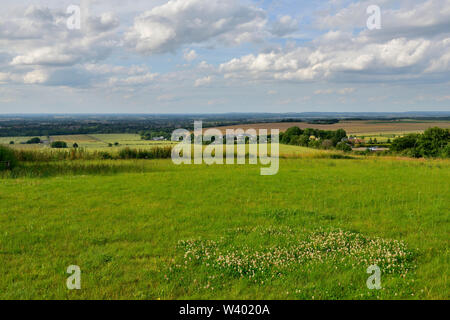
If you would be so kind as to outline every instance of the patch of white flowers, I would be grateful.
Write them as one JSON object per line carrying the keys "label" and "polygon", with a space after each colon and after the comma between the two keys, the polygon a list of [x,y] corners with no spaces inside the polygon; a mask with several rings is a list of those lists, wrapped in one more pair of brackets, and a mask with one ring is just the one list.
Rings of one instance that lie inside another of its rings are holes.
{"label": "patch of white flowers", "polygon": [[[396,240],[388,240],[380,238],[370,238],[358,233],[340,230],[314,232],[302,240],[298,240],[293,231],[288,228],[279,229],[275,228],[252,230],[262,236],[279,237],[289,235],[284,244],[268,247],[252,247],[245,245],[238,247],[233,246],[232,237],[222,239],[218,241],[206,240],[196,240],[180,241],[178,246],[183,252],[183,265],[195,264],[214,269],[220,272],[224,272],[236,277],[259,280],[281,276],[285,273],[295,271],[295,267],[319,263],[330,263],[341,268],[353,268],[374,265],[379,266],[384,274],[399,274],[404,277],[413,267],[414,253],[409,250],[403,242]],[[235,233],[242,233],[244,229],[238,229]]]}

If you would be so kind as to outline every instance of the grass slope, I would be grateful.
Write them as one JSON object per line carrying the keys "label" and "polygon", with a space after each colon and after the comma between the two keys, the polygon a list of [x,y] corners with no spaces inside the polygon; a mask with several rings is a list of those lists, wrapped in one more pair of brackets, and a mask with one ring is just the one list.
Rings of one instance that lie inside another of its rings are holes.
{"label": "grass slope", "polygon": [[[281,159],[279,175],[262,178],[257,166],[174,166],[170,160],[144,161],[115,161],[107,163],[120,167],[115,174],[85,171],[85,175],[59,175],[47,178],[0,179],[0,299],[7,299],[124,299],[240,298],[259,299],[377,299],[449,298],[448,267],[449,194],[450,162],[377,159],[353,160],[306,159]],[[382,291],[368,291],[366,269],[373,260],[383,265]],[[82,272],[82,291],[66,290],[67,266],[80,265]],[[256,275],[250,278],[250,261],[256,261]],[[140,168],[140,172],[126,172],[132,166]]]}

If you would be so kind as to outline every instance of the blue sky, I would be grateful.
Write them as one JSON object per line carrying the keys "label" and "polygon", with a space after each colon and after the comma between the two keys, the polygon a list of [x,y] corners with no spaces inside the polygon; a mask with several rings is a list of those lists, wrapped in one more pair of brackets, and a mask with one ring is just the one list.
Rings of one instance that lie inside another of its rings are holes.
{"label": "blue sky", "polygon": [[[378,111],[450,111],[450,0],[366,1],[310,1],[286,0],[282,1],[194,0],[151,1],[147,0],[51,0],[43,1],[5,0],[0,15],[0,113],[216,113],[239,112]],[[75,18],[66,10],[71,4],[81,7],[81,30],[70,30],[67,25],[68,19]],[[380,8],[380,29],[369,30],[367,8],[374,5]]]}

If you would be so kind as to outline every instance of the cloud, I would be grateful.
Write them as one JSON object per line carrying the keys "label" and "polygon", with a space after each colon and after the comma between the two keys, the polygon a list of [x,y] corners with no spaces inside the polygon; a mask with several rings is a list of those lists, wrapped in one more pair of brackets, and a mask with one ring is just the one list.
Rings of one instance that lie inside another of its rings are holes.
{"label": "cloud", "polygon": [[23,55],[19,55],[13,58],[11,65],[40,65],[59,66],[72,65],[76,63],[81,60],[80,56],[66,52],[63,48],[53,47],[43,47],[31,51]]}
{"label": "cloud", "polygon": [[242,5],[236,0],[172,0],[162,5],[154,8],[135,18],[134,24],[125,35],[126,44],[142,54],[152,54],[172,52],[185,45],[206,43],[212,41],[229,45],[258,40],[266,23],[266,16],[264,11],[255,7]]}
{"label": "cloud", "polygon": [[80,30],[68,30],[67,25],[68,14],[63,9],[53,9],[37,6],[28,6],[24,11],[16,10],[9,15],[4,17],[0,23],[0,71],[9,74],[7,80],[12,83],[19,83],[39,85],[84,85],[88,85],[91,78],[96,77],[82,66],[86,63],[94,63],[107,58],[119,42],[114,31],[119,25],[118,19],[111,13],[104,13],[97,16],[91,16],[87,18],[85,27]]}
{"label": "cloud", "polygon": [[191,62],[197,59],[198,57],[198,56],[195,50],[186,50],[184,54],[184,59],[189,62]]}
{"label": "cloud", "polygon": [[298,30],[299,26],[299,22],[295,19],[288,15],[280,17],[275,23],[274,22],[271,28],[271,33],[274,35],[281,37],[292,33]]}
{"label": "cloud", "polygon": [[449,32],[450,28],[450,0],[405,1],[401,2],[389,0],[380,0],[376,3],[370,0],[353,2],[333,13],[324,14],[317,19],[316,25],[324,29],[343,30],[345,29],[350,30],[360,28],[367,29],[366,23],[369,16],[366,10],[371,5],[377,4],[381,10],[382,29],[375,32],[366,30],[365,35],[376,38],[409,37],[434,37],[440,34]]}
{"label": "cloud", "polygon": [[133,86],[144,85],[153,83],[158,74],[154,73],[146,73],[146,74],[135,76],[121,78],[113,77],[109,79],[109,84],[112,85],[118,85]]}
{"label": "cloud", "polygon": [[24,80],[23,80],[25,84],[40,84],[44,83],[48,80],[49,76],[48,73],[43,70],[35,70],[33,71],[28,73],[24,76]]}
{"label": "cloud", "polygon": [[163,94],[165,95],[161,95],[157,97],[157,101],[162,102],[167,102],[172,101],[177,98],[174,96],[176,95],[170,94]]}
{"label": "cloud", "polygon": [[[219,69],[226,78],[283,81],[298,81],[305,82],[318,81],[363,82],[386,81],[424,81],[442,79],[448,79],[448,71],[450,71],[450,28],[444,27],[450,22],[450,0],[428,0],[401,8],[382,10],[383,26],[381,30],[371,31],[366,29],[358,30],[355,26],[363,26],[367,18],[366,11],[369,2],[353,3],[333,14],[320,17],[319,21],[328,27],[334,27],[338,30],[330,30],[306,44],[288,44],[282,49],[278,48],[256,54],[250,54],[230,60],[220,65]],[[379,4],[393,6],[393,2],[385,0]],[[425,36],[429,30],[435,30],[434,36]],[[416,32],[405,32],[411,27]],[[358,24],[355,19],[363,21]],[[346,31],[346,26],[351,29]]]}
{"label": "cloud", "polygon": [[320,89],[315,91],[314,94],[317,95],[327,95],[332,94],[347,95],[355,92],[357,90],[354,88],[344,88],[342,89]]}
{"label": "cloud", "polygon": [[195,87],[199,87],[204,86],[211,84],[212,80],[212,77],[210,76],[206,76],[208,77],[201,78],[196,80],[195,83]]}

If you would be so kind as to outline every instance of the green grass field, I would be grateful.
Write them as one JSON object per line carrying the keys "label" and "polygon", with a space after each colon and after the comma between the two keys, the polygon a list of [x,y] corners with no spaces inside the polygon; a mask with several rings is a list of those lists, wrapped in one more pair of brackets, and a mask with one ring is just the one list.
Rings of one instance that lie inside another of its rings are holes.
{"label": "green grass field", "polygon": [[[111,151],[115,152],[125,147],[140,149],[146,149],[158,146],[170,145],[171,141],[163,141],[159,142],[142,140],[139,134],[95,134],[87,135],[82,134],[78,135],[71,135],[51,136],[51,141],[65,141],[70,148],[75,143],[77,143],[79,147],[94,151]],[[48,145],[41,144],[35,145],[26,145],[20,144],[34,137],[0,137],[0,144],[9,145],[10,140],[15,142],[15,144],[9,147],[20,149],[50,149]],[[47,137],[38,137],[42,140],[47,140]],[[120,144],[118,146],[114,146],[116,142]],[[109,144],[114,144],[110,148]]]}
{"label": "green grass field", "polygon": [[[345,160],[317,159],[312,157],[300,159],[281,159],[279,175],[266,177],[260,175],[259,166],[174,166],[170,160],[138,161],[78,161],[49,163],[47,169],[60,168],[47,178],[23,177],[0,179],[0,299],[349,299],[446,299],[450,298],[449,281],[449,201],[450,162],[443,160],[404,160],[385,158]],[[382,270],[382,289],[373,291],[366,288],[367,266],[377,263]],[[69,291],[66,287],[68,265],[77,265],[81,267],[82,290]]]}

